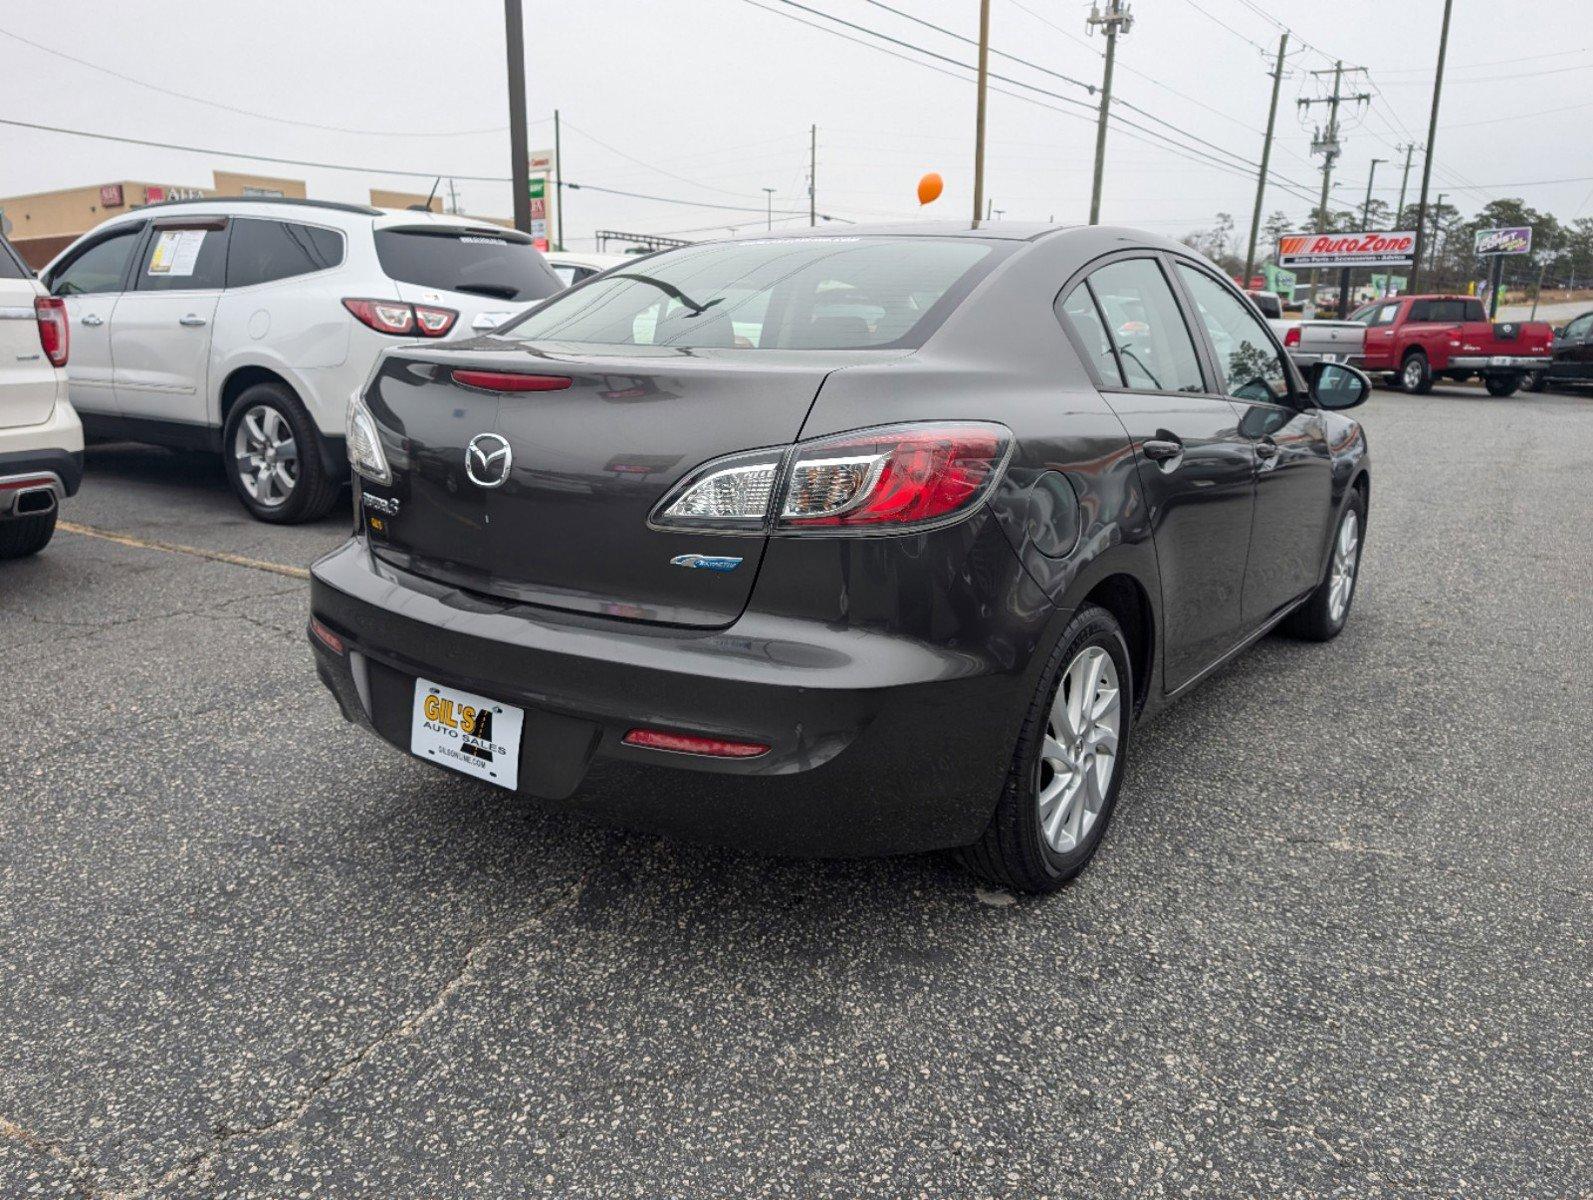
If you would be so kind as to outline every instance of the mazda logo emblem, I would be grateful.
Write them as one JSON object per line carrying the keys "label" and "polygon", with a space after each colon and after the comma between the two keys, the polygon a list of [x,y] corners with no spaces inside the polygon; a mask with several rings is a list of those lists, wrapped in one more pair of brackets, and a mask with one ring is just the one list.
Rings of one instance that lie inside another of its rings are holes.
{"label": "mazda logo emblem", "polygon": [[498,488],[508,481],[512,462],[512,450],[507,440],[498,434],[484,433],[472,438],[465,451],[465,467],[468,478],[482,488]]}

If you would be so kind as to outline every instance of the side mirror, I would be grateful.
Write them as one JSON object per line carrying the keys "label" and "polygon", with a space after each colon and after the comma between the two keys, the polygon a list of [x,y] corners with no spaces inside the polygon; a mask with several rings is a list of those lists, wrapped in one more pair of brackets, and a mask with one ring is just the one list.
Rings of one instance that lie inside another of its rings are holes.
{"label": "side mirror", "polygon": [[1352,408],[1364,402],[1373,391],[1370,377],[1358,368],[1337,362],[1318,361],[1310,365],[1306,374],[1310,396],[1319,407],[1329,410],[1342,410]]}

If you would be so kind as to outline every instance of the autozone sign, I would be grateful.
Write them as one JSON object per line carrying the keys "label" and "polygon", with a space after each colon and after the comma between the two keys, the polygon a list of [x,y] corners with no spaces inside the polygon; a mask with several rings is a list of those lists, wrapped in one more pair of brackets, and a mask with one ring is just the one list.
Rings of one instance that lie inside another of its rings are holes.
{"label": "autozone sign", "polygon": [[1345,233],[1301,233],[1284,235],[1279,239],[1277,261],[1279,267],[1289,269],[1328,267],[1369,267],[1403,265],[1413,261],[1416,239],[1415,231]]}

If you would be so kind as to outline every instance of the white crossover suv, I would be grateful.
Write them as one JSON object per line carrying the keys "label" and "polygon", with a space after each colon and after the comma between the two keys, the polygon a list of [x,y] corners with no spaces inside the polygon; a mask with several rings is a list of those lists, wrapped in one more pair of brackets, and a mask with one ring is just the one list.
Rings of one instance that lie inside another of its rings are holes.
{"label": "white crossover suv", "polygon": [[52,539],[60,502],[77,491],[83,471],[83,431],[67,397],[67,366],[71,335],[62,301],[48,296],[9,244],[0,235],[0,560],[38,553]]}
{"label": "white crossover suv", "polygon": [[314,520],[330,510],[348,476],[344,436],[347,398],[365,382],[380,351],[400,340],[466,338],[491,328],[563,286],[524,234],[487,223],[422,211],[392,211],[351,204],[281,199],[227,198],[159,203],[115,216],[67,247],[40,275],[51,296],[64,300],[71,330],[70,396],[90,438],[119,439],[219,452],[238,498],[256,518],[280,524]]}

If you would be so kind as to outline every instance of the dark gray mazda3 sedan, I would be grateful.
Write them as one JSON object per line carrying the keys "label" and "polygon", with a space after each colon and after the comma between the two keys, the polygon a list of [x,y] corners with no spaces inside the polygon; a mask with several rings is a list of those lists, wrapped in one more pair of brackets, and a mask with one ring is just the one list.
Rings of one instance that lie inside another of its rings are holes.
{"label": "dark gray mazda3 sedan", "polygon": [[1276,625],[1313,640],[1335,637],[1349,614],[1370,496],[1366,439],[1344,410],[1369,394],[1365,375],[1332,363],[1301,377],[1251,304],[1209,263],[1178,244],[1128,229],[914,225],[720,241],[636,260],[554,297],[487,337],[390,349],[348,411],[358,531],[313,567],[311,638],[320,674],[348,718],[436,765],[631,825],[784,853],[871,854],[960,846],[973,870],[1011,889],[1050,891],[1084,867],[1108,825],[1137,723]]}

